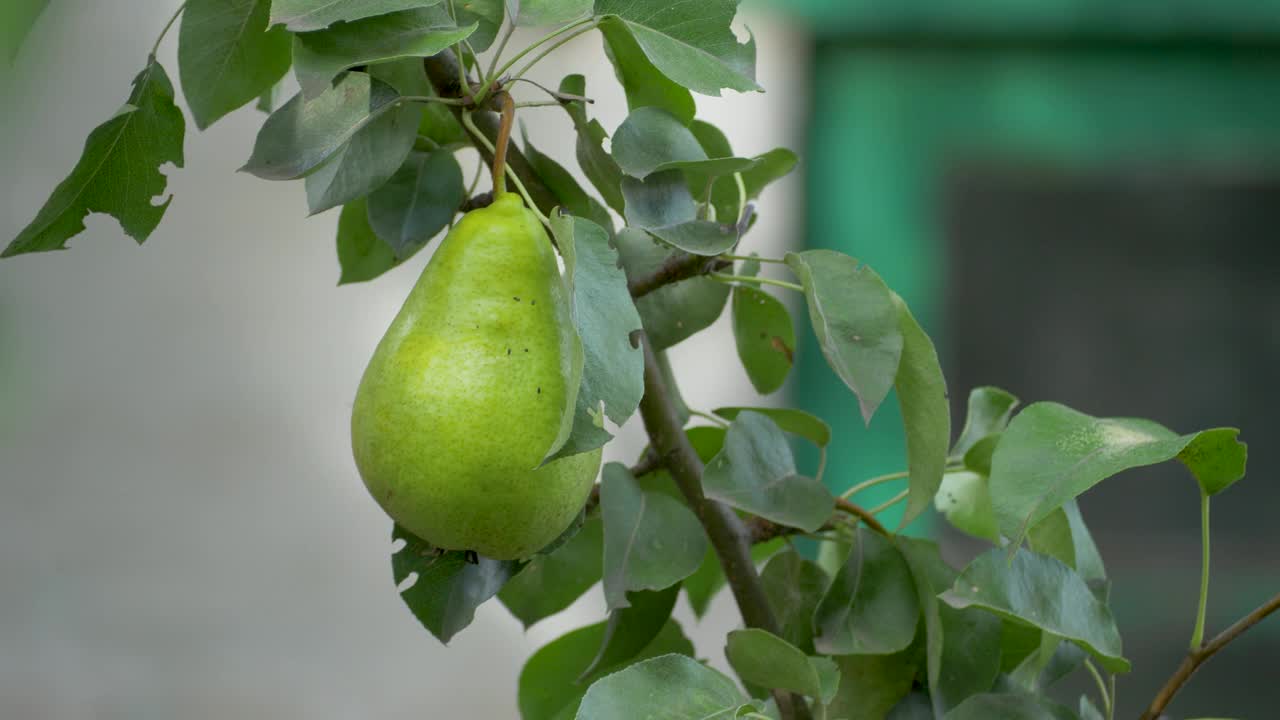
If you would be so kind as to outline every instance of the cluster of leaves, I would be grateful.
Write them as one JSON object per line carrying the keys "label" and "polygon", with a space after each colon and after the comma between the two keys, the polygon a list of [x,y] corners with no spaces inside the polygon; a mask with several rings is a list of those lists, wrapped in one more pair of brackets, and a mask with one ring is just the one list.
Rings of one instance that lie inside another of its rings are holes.
{"label": "cluster of leaves", "polygon": [[[771,690],[803,696],[814,716],[836,718],[1109,718],[1113,697],[1101,675],[1130,670],[1108,602],[1108,576],[1074,499],[1101,481],[1129,468],[1177,459],[1191,471],[1205,500],[1244,476],[1245,448],[1227,427],[1182,436],[1147,420],[1094,418],[1053,403],[1036,403],[1014,416],[1017,398],[992,387],[972,391],[965,428],[952,443],[948,394],[934,346],[901,298],[869,266],[835,251],[812,250],[769,259],[733,255],[752,219],[752,199],[797,162],[787,149],[739,157],[719,129],[697,117],[692,93],[756,90],[754,43],[738,41],[730,27],[738,0],[674,3],[638,0],[188,0],[179,30],[179,77],[196,125],[202,129],[250,101],[270,111],[244,169],[267,180],[304,180],[312,214],[341,206],[336,247],[344,282],[369,281],[415,254],[452,223],[468,196],[456,151],[488,142],[467,119],[514,61],[498,68],[504,26],[549,26],[551,32],[524,52],[598,29],[631,111],[611,136],[586,110],[582,76],[566,76],[556,97],[577,133],[575,157],[594,194],[524,138],[525,175],[552,196],[547,222],[562,256],[583,358],[576,405],[565,409],[563,436],[548,456],[585,452],[610,441],[604,418],[621,425],[635,412],[644,391],[644,361],[632,338],[640,328],[658,354],[712,324],[729,305],[739,358],[757,391],[774,393],[786,382],[798,340],[791,312],[767,287],[800,292],[821,354],[855,397],[866,422],[895,389],[907,441],[904,472],[863,482],[836,499],[821,481],[823,462],[809,475],[798,469],[790,447],[794,436],[824,449],[833,441],[828,423],[798,409],[735,407],[715,409],[711,424],[684,430],[704,463],[699,492],[767,530],[752,550],[777,632],[752,627],[729,633],[724,652],[742,685],[697,661],[695,649],[671,614],[681,590],[699,617],[727,579],[703,526],[661,461],[634,471],[617,462],[605,466],[596,501],[558,541],[526,561],[500,561],[440,551],[397,527],[392,573],[409,608],[431,633],[446,642],[470,623],[478,606],[496,596],[526,627],[563,610],[598,583],[608,604],[609,618],[556,639],[530,658],[519,680],[519,707],[525,720],[636,718],[783,717]],[[141,243],[165,214],[163,163],[182,164],[184,125],[171,82],[152,52],[124,108],[91,133],[80,162],[4,255],[63,248],[90,212],[110,213]],[[904,479],[902,527],[933,505],[954,526],[993,545],[959,571],[943,561],[934,542],[897,535],[846,499],[867,486]],[[633,300],[627,283],[689,256],[715,261],[720,269],[670,282]],[[423,62],[450,48],[472,101],[438,97]],[[1085,696],[1069,709],[1047,698],[1049,686],[1081,668],[1098,678],[1101,709]],[[292,66],[300,91],[273,110],[275,89]],[[816,559],[789,545],[792,534],[819,540]],[[762,261],[792,274],[787,280],[761,276]],[[488,73],[478,54],[495,45]]]}

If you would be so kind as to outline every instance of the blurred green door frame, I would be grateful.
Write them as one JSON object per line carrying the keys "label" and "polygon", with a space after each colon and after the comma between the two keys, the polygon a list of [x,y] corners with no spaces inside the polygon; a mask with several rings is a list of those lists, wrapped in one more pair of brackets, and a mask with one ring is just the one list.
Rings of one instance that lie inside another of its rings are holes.
{"label": "blurred green door frame", "polygon": [[[948,339],[941,306],[947,265],[942,197],[947,173],[968,160],[998,160],[1058,169],[1122,169],[1130,166],[1253,164],[1280,168],[1280,6],[1270,0],[1095,2],[1091,0],[796,0],[783,8],[811,18],[816,35],[808,145],[804,154],[808,196],[806,245],[836,248],[868,262],[908,301],[945,356]],[[802,350],[795,394],[800,406],[829,420],[839,441],[831,448],[826,482],[836,491],[864,478],[905,468],[905,448],[895,401],[886,401],[868,429],[862,426],[854,399],[828,369],[810,338]],[[873,505],[900,489],[890,484],[859,498]],[[953,409],[962,410],[969,388],[951,387]]]}

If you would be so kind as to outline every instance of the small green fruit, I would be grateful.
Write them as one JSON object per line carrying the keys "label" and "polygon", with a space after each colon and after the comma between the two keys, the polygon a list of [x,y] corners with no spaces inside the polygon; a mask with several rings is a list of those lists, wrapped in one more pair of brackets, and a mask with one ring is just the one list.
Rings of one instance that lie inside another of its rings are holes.
{"label": "small green fruit", "polygon": [[487,557],[506,560],[526,557],[553,541],[572,521],[586,501],[600,465],[600,449],[540,464],[560,432],[563,413],[574,406],[577,393],[575,363],[582,363],[569,315],[567,294],[546,232],[516,194],[503,194],[488,207],[468,212],[445,237],[374,353],[358,388],[352,418],[353,451],[359,472],[374,498],[394,520],[432,545],[450,550],[472,550]]}

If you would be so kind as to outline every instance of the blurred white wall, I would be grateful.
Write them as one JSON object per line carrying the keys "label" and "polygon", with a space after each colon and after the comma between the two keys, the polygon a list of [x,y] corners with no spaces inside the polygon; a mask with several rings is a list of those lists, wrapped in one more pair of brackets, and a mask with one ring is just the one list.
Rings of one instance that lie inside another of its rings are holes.
{"label": "blurred white wall", "polygon": [[[494,601],[481,609],[474,624],[445,649],[417,624],[395,593],[389,570],[389,522],[365,494],[349,454],[348,422],[352,396],[366,360],[426,261],[427,253],[371,284],[338,288],[333,239],[337,210],[307,220],[301,183],[271,183],[238,173],[264,116],[245,108],[201,134],[189,127],[185,170],[168,169],[174,202],[148,244],[137,248],[110,217],[94,216],[69,250],[0,261],[0,717],[17,719],[158,718],[515,718],[516,675],[529,653],[563,632],[604,618],[598,587],[563,616],[526,632]],[[88,132],[118,108],[175,0],[96,3],[55,0],[36,26],[15,68],[0,72],[0,162],[5,180],[0,205],[0,244],[16,236],[75,162]],[[700,114],[725,129],[740,154],[798,145],[806,79],[804,37],[775,16],[746,14],[759,46],[760,80],[769,93],[698,99]],[[714,330],[674,350],[686,396],[696,408],[757,401],[734,354],[726,315]],[[595,35],[569,44],[537,74],[552,86],[567,72],[585,72],[596,115],[612,131],[626,109]],[[743,249],[773,251],[798,240],[800,173],[765,194],[761,220]],[[727,592],[698,628],[683,603],[677,613],[704,655],[723,668],[722,635],[738,621]],[[571,165],[571,135],[563,114],[553,108],[523,113],[540,148]],[[610,448],[610,457],[631,460],[643,444],[638,417]],[[159,54],[176,86],[175,31]]]}

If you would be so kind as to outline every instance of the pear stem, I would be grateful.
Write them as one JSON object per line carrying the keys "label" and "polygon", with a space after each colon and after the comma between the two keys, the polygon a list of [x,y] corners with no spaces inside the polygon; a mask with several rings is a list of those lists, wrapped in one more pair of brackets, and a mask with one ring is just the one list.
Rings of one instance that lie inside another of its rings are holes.
{"label": "pear stem", "polygon": [[515,104],[510,94],[504,91],[498,94],[502,109],[500,123],[495,147],[492,171],[494,194],[495,199],[506,192],[506,179],[505,175],[507,147],[509,143],[515,112]]}

